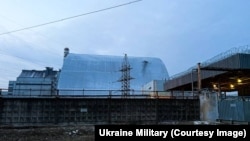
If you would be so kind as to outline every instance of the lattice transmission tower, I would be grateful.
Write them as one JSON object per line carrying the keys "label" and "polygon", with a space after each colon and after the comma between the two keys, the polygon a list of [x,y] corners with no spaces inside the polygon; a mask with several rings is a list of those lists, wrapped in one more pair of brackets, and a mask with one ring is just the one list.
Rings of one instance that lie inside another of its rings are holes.
{"label": "lattice transmission tower", "polygon": [[133,79],[135,79],[130,76],[130,71],[132,68],[130,66],[128,59],[127,54],[125,54],[122,64],[120,71],[122,72],[122,74],[121,78],[117,81],[121,82],[121,86],[122,96],[125,97],[129,96],[130,94],[130,80]]}

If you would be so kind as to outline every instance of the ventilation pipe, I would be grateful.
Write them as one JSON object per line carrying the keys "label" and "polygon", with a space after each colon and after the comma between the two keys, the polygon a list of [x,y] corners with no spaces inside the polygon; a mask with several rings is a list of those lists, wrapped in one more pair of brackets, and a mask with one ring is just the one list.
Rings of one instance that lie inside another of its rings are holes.
{"label": "ventilation pipe", "polygon": [[69,48],[65,47],[67,48],[64,48],[64,59],[69,53]]}

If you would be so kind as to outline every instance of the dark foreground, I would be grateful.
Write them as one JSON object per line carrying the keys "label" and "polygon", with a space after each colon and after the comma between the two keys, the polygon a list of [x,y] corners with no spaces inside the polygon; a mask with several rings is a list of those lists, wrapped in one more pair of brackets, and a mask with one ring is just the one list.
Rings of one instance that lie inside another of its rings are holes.
{"label": "dark foreground", "polygon": [[25,127],[16,128],[4,127],[0,128],[0,141],[49,141],[94,141],[94,126],[92,125],[85,125],[81,126],[75,126],[55,127],[29,127],[25,128]]}

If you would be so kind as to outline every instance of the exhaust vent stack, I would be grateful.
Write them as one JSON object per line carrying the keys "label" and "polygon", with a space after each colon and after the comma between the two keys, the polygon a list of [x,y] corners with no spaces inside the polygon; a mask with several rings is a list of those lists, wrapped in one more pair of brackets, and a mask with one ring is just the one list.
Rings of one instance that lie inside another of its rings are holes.
{"label": "exhaust vent stack", "polygon": [[64,50],[64,58],[68,56],[67,55],[69,54],[69,48],[66,47]]}

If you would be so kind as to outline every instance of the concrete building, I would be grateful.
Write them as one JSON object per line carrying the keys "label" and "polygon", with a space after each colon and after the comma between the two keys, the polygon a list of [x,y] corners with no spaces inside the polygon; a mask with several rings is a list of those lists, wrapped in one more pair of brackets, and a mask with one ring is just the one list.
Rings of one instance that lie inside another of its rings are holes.
{"label": "concrete building", "polygon": [[171,98],[173,96],[169,91],[165,91],[164,87],[164,83],[165,84],[167,80],[154,80],[150,81],[151,82],[144,84],[146,85],[143,85],[142,89],[142,93],[146,95],[148,95],[152,98]]}
{"label": "concrete building", "polygon": [[47,96],[56,95],[57,91],[57,81],[59,73],[60,72],[52,69],[54,68],[48,67],[47,66],[45,70],[22,70],[21,74],[19,75],[15,81],[9,81],[8,94],[8,95],[23,96]]}

